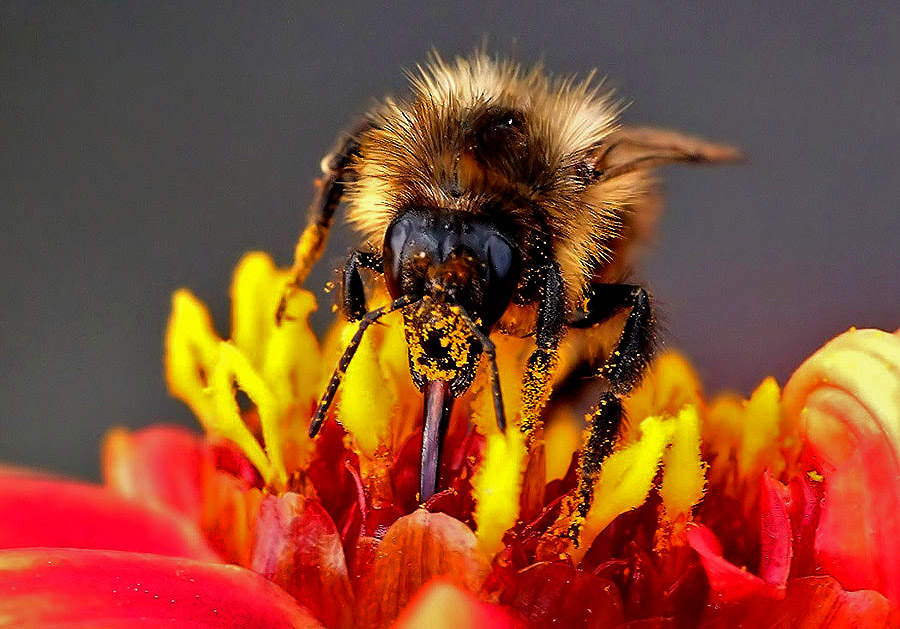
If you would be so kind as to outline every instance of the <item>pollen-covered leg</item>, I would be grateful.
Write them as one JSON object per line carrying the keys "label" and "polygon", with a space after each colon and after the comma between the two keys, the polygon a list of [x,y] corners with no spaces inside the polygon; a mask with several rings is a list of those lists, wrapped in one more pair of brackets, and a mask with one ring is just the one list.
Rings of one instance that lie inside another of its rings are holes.
{"label": "pollen-covered leg", "polygon": [[541,291],[536,338],[536,348],[529,357],[524,374],[522,388],[521,429],[526,437],[526,442],[530,445],[539,431],[541,425],[540,416],[550,394],[550,382],[557,363],[557,351],[562,335],[565,321],[564,294],[560,269],[555,263],[544,268],[544,281]]}
{"label": "pollen-covered leg", "polygon": [[575,513],[569,533],[572,539],[577,540],[581,524],[589,512],[593,499],[593,489],[603,462],[611,453],[624,417],[621,399],[640,381],[651,359],[655,342],[652,312],[646,291],[639,286],[608,284],[594,285],[583,317],[572,323],[572,327],[587,327],[604,321],[627,307],[631,309],[617,344],[600,371],[609,384],[609,391],[604,395],[588,420],[588,437],[580,456]]}
{"label": "pollen-covered leg", "polygon": [[594,486],[604,460],[610,455],[615,444],[624,414],[621,401],[614,393],[606,392],[587,420],[587,438],[579,457],[579,464],[577,477],[575,518],[573,518],[569,533],[572,539],[577,540],[581,525],[587,515],[593,501]]}
{"label": "pollen-covered leg", "polygon": [[350,322],[361,320],[367,311],[366,298],[363,282],[359,272],[360,267],[375,271],[381,271],[382,265],[382,257],[369,252],[353,251],[342,272],[340,303],[344,314]]}
{"label": "pollen-covered leg", "polygon": [[276,312],[276,321],[280,324],[285,315],[285,310],[289,297],[303,285],[312,267],[321,257],[335,213],[342,199],[345,184],[351,180],[353,175],[350,169],[350,164],[359,147],[359,135],[371,126],[367,122],[341,138],[334,151],[322,160],[322,169],[325,177],[317,182],[318,193],[310,207],[308,221],[295,246],[294,260],[291,271],[291,280],[286,284],[283,295]]}

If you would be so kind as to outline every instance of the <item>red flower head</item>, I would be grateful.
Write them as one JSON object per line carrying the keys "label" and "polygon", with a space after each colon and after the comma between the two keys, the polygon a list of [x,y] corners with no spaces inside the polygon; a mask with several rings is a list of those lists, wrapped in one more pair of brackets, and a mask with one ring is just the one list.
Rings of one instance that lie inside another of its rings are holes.
{"label": "red flower head", "polygon": [[[707,401],[686,361],[673,354],[662,355],[625,405],[629,419],[595,483],[592,507],[583,518],[573,506],[582,427],[574,400],[563,400],[546,413],[544,437],[529,448],[517,430],[498,431],[484,381],[456,404],[441,463],[439,493],[419,504],[420,399],[409,380],[405,343],[399,321],[374,327],[348,369],[331,418],[315,441],[306,435],[310,416],[349,331],[338,325],[320,348],[306,321],[316,302],[306,291],[293,292],[281,327],[271,317],[289,275],[260,253],[242,260],[232,286],[233,330],[228,342],[216,335],[205,307],[185,290],[176,293],[165,347],[169,388],[195,411],[207,435],[166,427],[110,432],[104,451],[105,489],[9,469],[0,474],[0,509],[0,555],[0,625],[136,625],[142,622],[213,626],[376,627],[456,626],[524,627],[568,623],[574,626],[897,626],[900,593],[900,336],[872,330],[850,331],[831,342],[801,366],[782,393],[774,380],[766,379],[747,401],[728,395]],[[497,343],[501,372],[520,370],[530,341],[502,338]],[[503,391],[509,419],[518,417],[521,393],[510,387]]]}

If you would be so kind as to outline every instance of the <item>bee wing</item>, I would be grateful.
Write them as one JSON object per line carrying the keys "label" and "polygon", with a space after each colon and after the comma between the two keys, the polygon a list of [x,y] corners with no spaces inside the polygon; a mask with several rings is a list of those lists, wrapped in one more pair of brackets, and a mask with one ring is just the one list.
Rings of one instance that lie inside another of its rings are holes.
{"label": "bee wing", "polygon": [[595,169],[600,173],[600,179],[607,180],[637,169],[651,168],[663,164],[681,162],[706,163],[731,162],[743,158],[739,149],[726,145],[710,142],[704,139],[672,130],[652,127],[633,127],[623,126],[609,136],[604,144],[595,153]]}
{"label": "bee wing", "polygon": [[641,190],[640,194],[634,195],[624,204],[625,210],[620,217],[622,223],[620,236],[610,245],[613,252],[611,262],[596,269],[594,282],[618,282],[628,275],[635,257],[643,244],[652,243],[655,235],[655,227],[663,206],[662,200],[651,172],[657,166],[674,163],[706,164],[739,161],[743,156],[738,149],[672,130],[652,127],[635,127],[623,126],[608,136],[592,155],[596,186],[603,196],[614,194],[617,189]]}

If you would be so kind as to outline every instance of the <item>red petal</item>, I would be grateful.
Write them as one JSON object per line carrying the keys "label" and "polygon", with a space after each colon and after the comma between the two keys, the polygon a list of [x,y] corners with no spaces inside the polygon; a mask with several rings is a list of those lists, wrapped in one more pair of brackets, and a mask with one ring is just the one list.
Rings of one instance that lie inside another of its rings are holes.
{"label": "red petal", "polygon": [[470,593],[442,579],[434,579],[421,589],[394,625],[394,629],[417,629],[425,627],[432,629],[456,629],[460,628],[483,629],[511,629],[524,626],[501,607],[479,601]]}
{"label": "red petal", "polygon": [[170,508],[199,523],[202,506],[201,479],[205,473],[210,473],[215,468],[211,448],[196,434],[183,428],[174,426],[155,426],[131,433],[123,429],[113,429],[106,437],[103,452],[103,469],[105,482],[121,495],[157,506],[161,505]]}
{"label": "red petal", "polygon": [[254,532],[255,540],[251,569],[275,582],[300,601],[304,601],[317,618],[329,627],[346,627],[352,624],[353,598],[340,537],[331,518],[319,503],[291,492],[280,497],[267,496],[261,505]]}
{"label": "red petal", "polygon": [[441,513],[430,514],[422,509],[396,521],[390,528],[379,546],[360,608],[360,625],[367,627],[383,627],[389,625],[423,585],[434,577],[443,575],[453,583],[470,591],[478,591],[488,570],[487,560],[477,550],[475,537],[471,530],[456,519]]}
{"label": "red petal", "polygon": [[788,626],[797,629],[841,628],[854,629],[899,627],[900,619],[884,596],[871,590],[848,592],[842,589],[839,583],[831,577],[807,577],[792,581],[788,586],[786,596],[768,620],[768,626]]}
{"label": "red petal", "polygon": [[321,627],[318,623],[286,593],[253,572],[234,566],[144,554],[93,550],[55,549],[0,550],[0,619],[14,626],[74,626],[135,626],[142,621],[148,626],[197,627]]}
{"label": "red petal", "polygon": [[712,589],[723,603],[741,601],[757,597],[778,598],[783,594],[783,590],[767,583],[755,575],[738,567],[724,559],[720,543],[711,530],[702,525],[696,525],[687,530],[688,544],[699,554]]}
{"label": "red petal", "polygon": [[624,622],[623,606],[619,592],[615,585],[611,582],[575,568],[569,564],[541,562],[528,567],[520,573],[517,595],[511,605],[536,626],[605,627],[615,627]]}
{"label": "red petal", "polygon": [[59,547],[122,550],[188,557],[210,561],[221,561],[203,538],[198,528],[186,519],[167,510],[151,509],[121,497],[106,488],[88,484],[36,476],[15,475],[0,477],[0,544],[0,548],[44,547]]}
{"label": "red petal", "polygon": [[792,545],[792,529],[788,511],[788,489],[772,479],[767,470],[763,476],[760,483],[761,519],[761,557],[759,575],[766,583],[782,587],[786,584],[790,571],[793,552]]}

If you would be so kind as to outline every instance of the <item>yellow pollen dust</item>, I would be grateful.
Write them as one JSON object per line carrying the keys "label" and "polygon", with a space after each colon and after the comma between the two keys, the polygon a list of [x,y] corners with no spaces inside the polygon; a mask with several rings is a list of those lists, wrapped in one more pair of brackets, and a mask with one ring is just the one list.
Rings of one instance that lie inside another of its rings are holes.
{"label": "yellow pollen dust", "polygon": [[[416,312],[411,317],[420,325],[406,325],[406,333],[411,359],[417,370],[428,380],[452,380],[457,376],[458,370],[468,362],[470,352],[471,332],[459,315],[459,309],[426,297],[416,307]],[[426,346],[429,339],[437,335],[441,346],[449,359],[449,362],[435,359],[427,354]]]}

